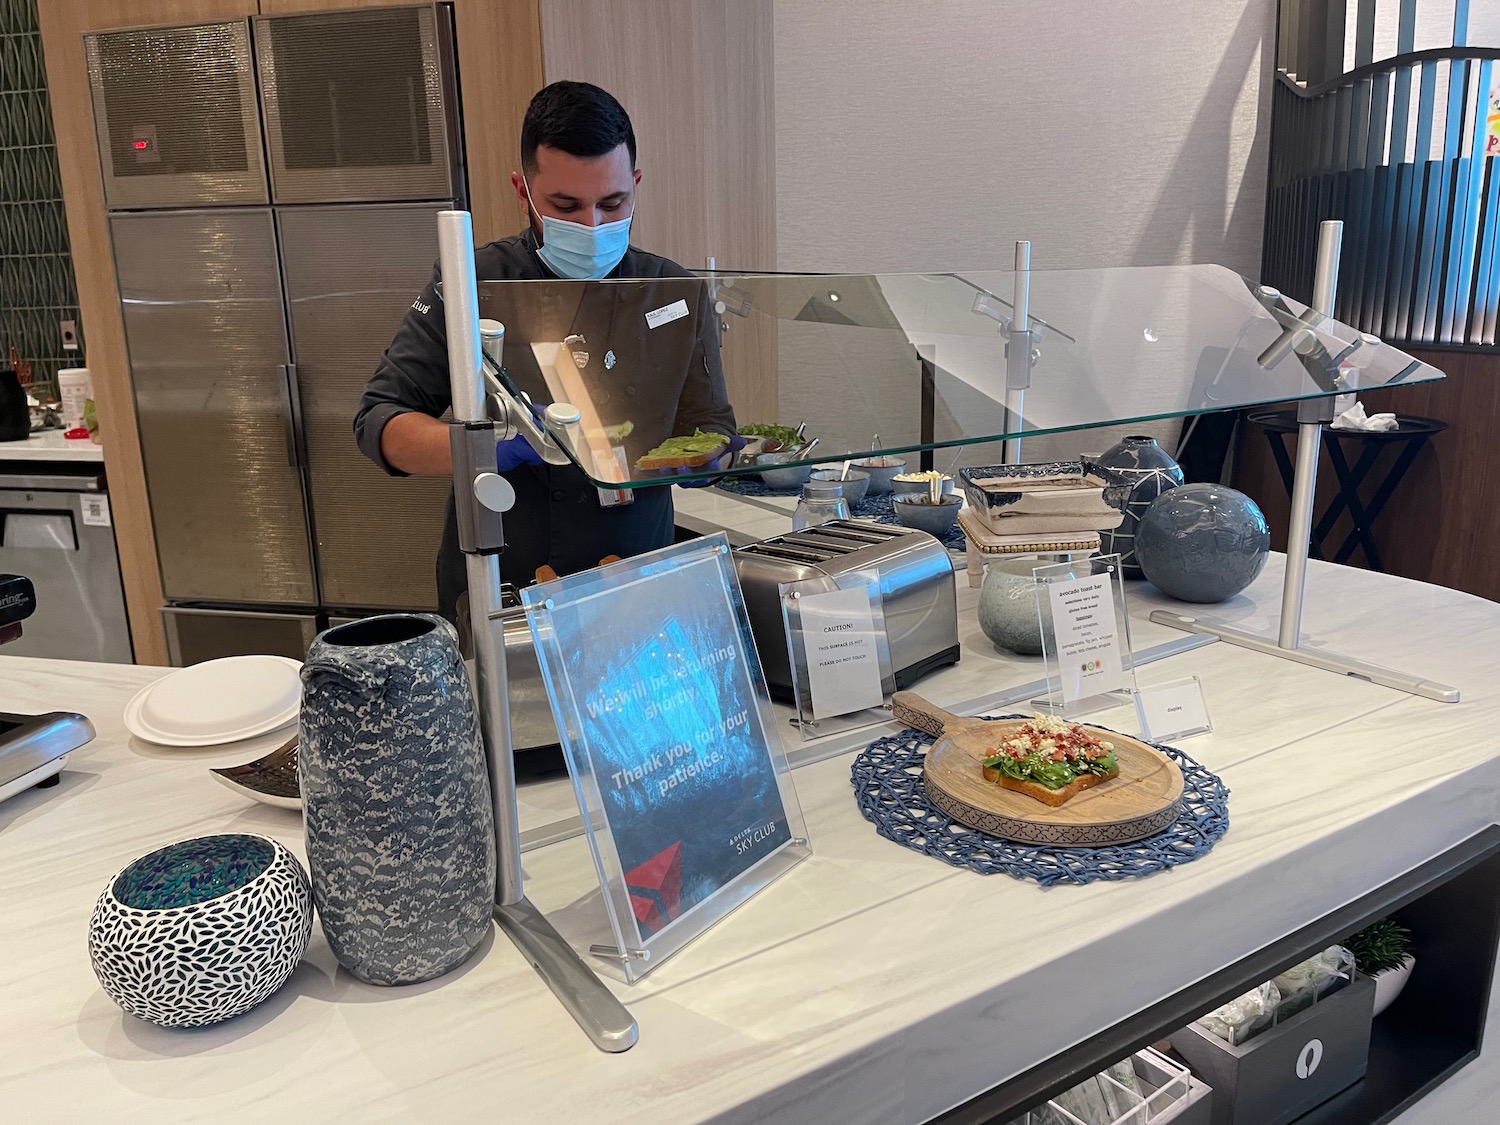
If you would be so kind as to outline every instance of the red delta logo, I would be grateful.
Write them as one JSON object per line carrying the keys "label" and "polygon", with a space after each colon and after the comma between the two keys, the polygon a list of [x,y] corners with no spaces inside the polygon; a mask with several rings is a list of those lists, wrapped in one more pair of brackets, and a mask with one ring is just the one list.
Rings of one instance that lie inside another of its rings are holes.
{"label": "red delta logo", "polygon": [[658,931],[679,915],[682,874],[682,842],[678,841],[628,872],[625,878],[635,916],[644,933],[649,934]]}

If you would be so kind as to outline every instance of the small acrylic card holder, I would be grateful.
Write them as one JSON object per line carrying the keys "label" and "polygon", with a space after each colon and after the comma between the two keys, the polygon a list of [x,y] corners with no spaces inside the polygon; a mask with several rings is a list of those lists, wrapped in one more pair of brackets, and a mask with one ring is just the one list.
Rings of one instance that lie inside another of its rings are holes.
{"label": "small acrylic card holder", "polygon": [[781,584],[779,589],[799,730],[804,741],[880,723],[891,719],[887,702],[895,687],[878,573],[869,569]]}
{"label": "small acrylic card holder", "polygon": [[806,831],[775,722],[727,539],[720,533],[521,591],[616,944],[594,949],[633,983],[809,854]]}
{"label": "small acrylic card holder", "polygon": [[1037,567],[1033,571],[1048,691],[1047,697],[1032,701],[1037,709],[1071,718],[1117,706],[1136,688],[1119,554],[1089,557]]}
{"label": "small acrylic card holder", "polygon": [[1168,742],[1212,731],[1213,727],[1207,708],[1201,680],[1194,676],[1164,683],[1142,686],[1134,693],[1134,701],[1143,739],[1154,742]]}

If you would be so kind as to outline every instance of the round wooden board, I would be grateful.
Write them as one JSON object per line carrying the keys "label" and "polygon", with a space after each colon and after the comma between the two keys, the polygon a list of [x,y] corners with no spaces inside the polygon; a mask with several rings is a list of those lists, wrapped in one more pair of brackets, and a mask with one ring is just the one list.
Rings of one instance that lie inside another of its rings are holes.
{"label": "round wooden board", "polygon": [[1178,766],[1158,750],[1127,736],[1101,731],[1100,736],[1112,743],[1120,769],[1119,777],[1082,791],[1057,808],[983,779],[981,758],[1023,725],[1024,720],[970,723],[941,737],[927,753],[924,767],[926,793],[935,806],[955,821],[999,838],[1037,845],[1070,846],[1108,846],[1145,838],[1169,828],[1180,815],[1184,782]]}

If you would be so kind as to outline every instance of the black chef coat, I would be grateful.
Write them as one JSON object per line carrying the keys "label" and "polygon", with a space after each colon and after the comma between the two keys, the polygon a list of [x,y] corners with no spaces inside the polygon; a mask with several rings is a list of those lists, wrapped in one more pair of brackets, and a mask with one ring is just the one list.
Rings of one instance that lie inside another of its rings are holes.
{"label": "black chef coat", "polygon": [[[541,340],[577,333],[589,355],[584,369],[605,425],[630,420],[637,427],[625,444],[632,459],[671,435],[703,430],[731,434],[737,429],[725,387],[713,314],[702,285],[674,280],[639,286],[585,286],[574,283],[484,287],[484,281],[555,280],[538,256],[531,229],[475,250],[476,274],[487,297],[481,315],[493,315],[507,326],[503,362],[508,374],[540,405],[552,400],[528,345],[530,326]],[[675,539],[670,487],[635,488],[631,504],[601,508],[595,486],[576,467],[526,464],[505,474],[517,494],[515,506],[503,517],[506,545],[500,557],[502,578],[519,586],[528,584],[541,564],[567,575],[594,566],[607,554],[630,556],[668,545]],[[437,418],[452,404],[439,271],[413,303],[364,392],[353,426],[360,449],[389,474],[404,475],[383,458],[379,443],[384,426],[398,413],[418,411]],[[466,585],[466,569],[458,544],[453,500],[450,493],[437,565],[439,611],[451,620]],[[675,279],[692,276],[674,262],[630,247],[610,278]],[[644,314],[683,299],[688,312],[649,328]]]}

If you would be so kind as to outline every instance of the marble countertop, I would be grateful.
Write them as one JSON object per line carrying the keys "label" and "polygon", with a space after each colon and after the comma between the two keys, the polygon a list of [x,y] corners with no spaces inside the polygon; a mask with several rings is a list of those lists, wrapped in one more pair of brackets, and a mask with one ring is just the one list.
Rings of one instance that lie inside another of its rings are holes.
{"label": "marble countertop", "polygon": [[103,448],[89,440],[71,440],[64,438],[62,430],[49,430],[31,434],[25,441],[0,442],[0,461],[42,461],[103,462],[104,458]]}
{"label": "marble countertop", "polygon": [[[810,761],[792,774],[815,854],[637,985],[612,984],[640,1021],[641,1043],[618,1057],[595,1052],[516,949],[498,934],[467,964],[435,982],[393,990],[364,985],[339,969],[317,928],[307,957],[282,992],[239,1019],[197,1032],[166,1032],[123,1015],[98,987],[87,961],[87,918],[100,889],[129,860],[170,840],[216,831],[263,831],[303,854],[300,815],[247,802],[210,779],[207,767],[252,759],[278,740],[207,750],[169,750],[134,741],[121,725],[124,702],[162,670],[0,657],[0,710],[83,709],[97,724],[98,738],[71,758],[58,788],[26,792],[0,807],[0,988],[8,1009],[0,1028],[0,1082],[9,1115],[27,1121],[195,1122],[294,1119],[325,1121],[919,1122],[972,1097],[1427,860],[1494,822],[1500,809],[1500,751],[1489,735],[1500,712],[1500,656],[1485,641],[1500,625],[1500,606],[1448,590],[1314,562],[1309,568],[1308,642],[1459,685],[1465,701],[1447,706],[1218,643],[1144,666],[1143,685],[1195,674],[1202,679],[1216,729],[1179,745],[1222,776],[1231,790],[1231,830],[1208,856],[1149,879],[1054,888],[958,870],[879,838],[857,811],[849,782],[850,752]],[[586,843],[575,835],[525,853],[527,891],[577,949],[600,939],[606,925]],[[972,625],[972,594],[960,580],[963,661],[918,686],[939,703],[1036,679],[1038,661],[997,655]],[[1405,1125],[1476,1119],[1500,1085],[1481,1059],[1398,1119]],[[1274,634],[1281,561],[1274,557],[1258,582],[1213,613],[1240,626]],[[535,845],[573,812],[566,783],[541,783],[520,792],[522,830]],[[1178,633],[1143,621],[1160,596],[1130,587],[1137,649]]]}

